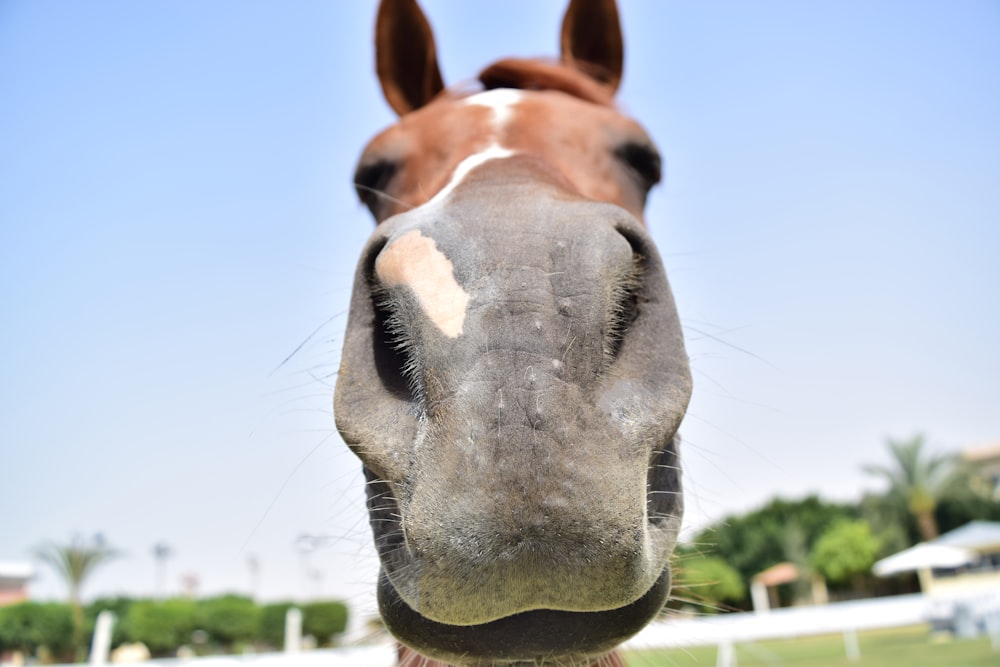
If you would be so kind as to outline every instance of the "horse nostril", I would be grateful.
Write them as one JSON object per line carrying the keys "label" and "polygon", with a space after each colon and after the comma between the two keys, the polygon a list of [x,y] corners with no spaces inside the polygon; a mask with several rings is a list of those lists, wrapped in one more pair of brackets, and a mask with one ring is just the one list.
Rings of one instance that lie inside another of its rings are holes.
{"label": "horse nostril", "polygon": [[411,354],[412,346],[389,297],[381,288],[375,288],[372,295],[372,305],[374,313],[372,332],[373,355],[379,378],[386,389],[398,397],[413,401],[417,398],[414,388],[415,372]]}
{"label": "horse nostril", "polygon": [[395,397],[417,403],[420,396],[417,365],[415,359],[411,337],[390,291],[379,282],[374,271],[375,260],[385,245],[385,241],[370,248],[366,260],[366,270],[372,309],[371,342],[374,365],[383,387]]}
{"label": "horse nostril", "polygon": [[633,249],[631,266],[623,272],[611,286],[612,291],[606,320],[605,335],[605,355],[608,363],[613,362],[618,356],[625,338],[629,329],[639,316],[645,260],[644,256],[636,250],[635,244],[629,239]]}

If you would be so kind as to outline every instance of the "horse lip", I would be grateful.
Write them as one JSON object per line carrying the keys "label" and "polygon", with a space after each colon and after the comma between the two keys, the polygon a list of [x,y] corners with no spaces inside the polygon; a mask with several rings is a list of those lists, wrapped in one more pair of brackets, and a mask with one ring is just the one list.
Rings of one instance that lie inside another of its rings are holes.
{"label": "horse lip", "polygon": [[577,667],[589,666],[635,634],[660,612],[669,595],[671,577],[670,568],[666,567],[648,591],[634,602],[619,608],[592,612],[575,612],[544,609],[522,612],[477,625],[460,626],[437,622],[423,616],[404,601],[392,585],[384,571],[380,571],[378,590],[379,611],[388,629],[400,641],[428,657],[449,662],[459,661],[469,667],[513,667],[520,665],[556,664]]}
{"label": "horse lip", "polygon": [[[399,493],[405,486],[388,482],[366,466],[371,524],[382,565],[380,572],[380,585],[391,589],[391,596],[427,622],[450,628],[488,626],[503,619],[537,612],[558,613],[583,618],[590,614],[601,614],[613,609],[612,605],[593,607],[549,607],[543,603],[537,607],[526,607],[494,616],[473,614],[466,622],[457,622],[447,614],[440,616],[441,608],[432,606],[425,608],[420,594],[422,574],[435,561],[420,553],[407,535],[405,513],[399,499]],[[655,542],[669,555],[679,529],[683,506],[680,493],[679,461],[677,457],[679,442],[675,439],[653,452],[649,464],[646,490],[647,508],[645,532],[647,549]],[[636,589],[632,597],[623,599],[616,608],[625,609],[638,603],[663,583],[663,576],[667,574],[667,587],[662,593],[665,598],[669,591],[669,568],[666,561],[649,569],[647,583]]]}

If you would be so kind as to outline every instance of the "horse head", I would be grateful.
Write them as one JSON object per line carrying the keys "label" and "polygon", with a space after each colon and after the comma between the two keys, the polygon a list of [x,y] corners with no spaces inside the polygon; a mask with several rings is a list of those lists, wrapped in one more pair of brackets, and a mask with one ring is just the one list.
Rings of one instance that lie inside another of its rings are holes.
{"label": "horse head", "polygon": [[616,109],[613,100],[622,73],[623,43],[614,1],[572,0],[563,20],[560,61],[503,59],[479,73],[480,91],[448,90],[441,80],[431,28],[414,0],[383,0],[376,26],[377,71],[386,98],[400,119],[368,143],[357,167],[356,188],[377,222],[357,267],[335,399],[337,428],[364,465],[370,519],[380,560],[379,606],[388,628],[403,643],[430,658],[465,665],[591,665],[645,625],[663,606],[670,588],[670,557],[680,525],[682,506],[677,430],[690,397],[691,381],[679,321],[660,256],[642,220],[646,195],[660,177],[660,156],[642,127]]}

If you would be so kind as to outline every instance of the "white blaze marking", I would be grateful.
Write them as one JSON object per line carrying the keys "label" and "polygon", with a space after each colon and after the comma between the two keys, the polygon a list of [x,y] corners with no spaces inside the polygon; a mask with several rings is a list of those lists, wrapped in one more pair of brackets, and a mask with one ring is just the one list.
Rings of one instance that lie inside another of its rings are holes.
{"label": "white blaze marking", "polygon": [[473,169],[490,160],[504,158],[513,155],[513,151],[494,144],[481,151],[466,158],[457,166],[451,179],[446,186],[439,191],[427,204],[437,204],[449,195]]}
{"label": "white blaze marking", "polygon": [[512,89],[493,89],[469,97],[464,100],[466,104],[486,107],[494,110],[494,130],[498,133],[504,129],[512,114],[512,108],[524,98],[523,91]]}
{"label": "white blaze marking", "polygon": [[502,146],[497,141],[497,137],[502,133],[512,116],[513,109],[523,97],[523,91],[508,89],[496,89],[476,94],[465,99],[464,104],[485,107],[493,111],[492,127],[494,135],[489,146],[483,150],[467,157],[457,166],[448,184],[427,203],[437,203],[447,197],[473,169],[490,160],[504,158],[514,155],[513,151]]}
{"label": "white blaze marking", "polygon": [[469,299],[468,295],[455,279],[452,262],[437,248],[433,239],[422,235],[419,230],[412,230],[399,237],[383,249],[375,263],[376,274],[386,286],[405,285],[413,291],[422,310],[441,332],[450,338],[455,338],[462,333]]}
{"label": "white blaze marking", "polygon": [[[422,310],[442,333],[454,339],[462,333],[469,300],[469,296],[455,279],[452,262],[437,247],[433,239],[422,235],[419,229],[412,229],[390,243],[380,254],[376,261],[375,270],[382,283],[388,286],[405,285],[413,291]],[[493,134],[486,148],[467,157],[459,163],[448,183],[425,204],[412,211],[430,212],[445,199],[475,168],[491,160],[509,157],[515,152],[500,145],[498,139],[513,116],[513,109],[523,97],[522,90],[496,89],[471,96],[465,100],[465,104],[486,107],[493,111],[491,122]],[[423,215],[418,215],[414,221],[425,219]]]}

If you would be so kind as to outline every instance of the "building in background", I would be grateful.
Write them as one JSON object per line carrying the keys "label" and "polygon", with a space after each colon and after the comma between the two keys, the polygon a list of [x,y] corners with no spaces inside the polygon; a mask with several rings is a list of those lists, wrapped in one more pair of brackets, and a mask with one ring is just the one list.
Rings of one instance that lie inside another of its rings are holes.
{"label": "building in background", "polygon": [[995,500],[1000,500],[1000,443],[993,444],[966,449],[961,454],[961,458],[973,466],[975,471],[974,481],[983,485],[982,491],[987,495]]}
{"label": "building in background", "polygon": [[35,575],[34,569],[29,563],[0,561],[0,606],[12,604],[29,599],[28,583]]}

